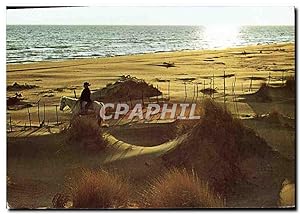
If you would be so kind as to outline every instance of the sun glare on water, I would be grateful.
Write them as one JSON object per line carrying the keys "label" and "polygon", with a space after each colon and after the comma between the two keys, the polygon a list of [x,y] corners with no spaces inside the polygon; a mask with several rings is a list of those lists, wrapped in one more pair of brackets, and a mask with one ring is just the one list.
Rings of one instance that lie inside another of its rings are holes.
{"label": "sun glare on water", "polygon": [[232,46],[236,44],[239,44],[239,38],[240,26],[228,25],[211,25],[209,26],[204,26],[204,31],[203,33],[204,41],[207,42],[207,46],[210,48],[223,48]]}

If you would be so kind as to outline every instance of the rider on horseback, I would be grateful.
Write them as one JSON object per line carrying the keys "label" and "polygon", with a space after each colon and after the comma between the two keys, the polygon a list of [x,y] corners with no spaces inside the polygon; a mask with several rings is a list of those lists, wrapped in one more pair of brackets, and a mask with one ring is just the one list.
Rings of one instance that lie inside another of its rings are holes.
{"label": "rider on horseback", "polygon": [[84,88],[82,92],[79,100],[80,100],[81,105],[81,109],[83,113],[87,113],[88,108],[89,106],[92,102],[91,98],[90,97],[91,93],[89,88],[90,84],[91,83],[85,82],[84,81],[84,85],[83,83]]}

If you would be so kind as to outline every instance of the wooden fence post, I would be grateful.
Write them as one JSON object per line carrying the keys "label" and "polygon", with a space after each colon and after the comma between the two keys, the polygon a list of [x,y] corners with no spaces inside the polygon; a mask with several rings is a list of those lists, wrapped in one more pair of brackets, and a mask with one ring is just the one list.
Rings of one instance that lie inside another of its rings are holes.
{"label": "wooden fence post", "polygon": [[[157,98],[157,103],[159,103],[159,100],[158,95],[157,93],[156,100]],[[159,88],[157,83],[157,89],[159,92]]]}
{"label": "wooden fence post", "polygon": [[205,92],[205,88],[206,84],[204,79],[203,93],[203,97],[204,99]]}
{"label": "wooden fence post", "polygon": [[199,93],[198,89],[199,91],[198,87],[199,83],[195,83],[197,84],[196,87],[196,91],[197,89],[196,94],[196,101],[198,98],[198,93]]}
{"label": "wooden fence post", "polygon": [[11,114],[9,114],[10,118],[10,130],[12,133],[12,123]]}
{"label": "wooden fence post", "polygon": [[187,98],[187,92],[186,87],[186,83],[184,83],[185,94],[185,98]]}
{"label": "wooden fence post", "polygon": [[39,126],[40,124],[40,118],[39,105],[40,100],[36,103],[38,104],[37,107],[37,111]]}
{"label": "wooden fence post", "polygon": [[45,126],[46,120],[46,115],[45,108],[46,106],[44,102],[43,115],[43,122]]}
{"label": "wooden fence post", "polygon": [[195,91],[195,84],[193,84],[193,94],[192,103],[194,101],[196,92]]}
{"label": "wooden fence post", "polygon": [[239,114],[237,101],[235,92],[236,80],[236,74],[232,85],[232,87],[233,99],[235,108],[236,110],[237,115],[239,118]]}
{"label": "wooden fence post", "polygon": [[29,122],[29,126],[31,129],[31,114],[29,109],[30,107],[27,108],[28,112],[28,116]]}
{"label": "wooden fence post", "polygon": [[251,93],[252,89],[252,83],[253,77],[252,75],[250,82],[249,90]]}
{"label": "wooden fence post", "polygon": [[223,84],[224,90],[223,88],[224,92],[224,107],[226,110],[226,73],[224,70],[224,75],[223,78],[224,78],[223,82],[224,80]]}
{"label": "wooden fence post", "polygon": [[243,95],[244,94],[243,83],[242,81],[241,86]]}
{"label": "wooden fence post", "polygon": [[210,94],[209,92],[210,99],[212,95],[211,91],[212,93],[212,78],[210,78],[210,87],[209,85],[210,89]]}
{"label": "wooden fence post", "polygon": [[213,91],[212,90],[213,100],[214,98],[214,89],[215,91],[214,84],[214,72],[213,75],[212,79],[213,83],[213,87],[212,85]]}
{"label": "wooden fence post", "polygon": [[56,109],[56,116],[57,126],[59,123],[58,118],[58,114],[57,107],[59,106],[55,105]]}
{"label": "wooden fence post", "polygon": [[168,98],[170,101],[170,79],[168,82]]}
{"label": "wooden fence post", "polygon": [[233,94],[235,94],[235,90],[236,80],[236,75],[233,82],[233,86],[232,90]]}
{"label": "wooden fence post", "polygon": [[75,98],[77,98],[75,89],[73,90]]}

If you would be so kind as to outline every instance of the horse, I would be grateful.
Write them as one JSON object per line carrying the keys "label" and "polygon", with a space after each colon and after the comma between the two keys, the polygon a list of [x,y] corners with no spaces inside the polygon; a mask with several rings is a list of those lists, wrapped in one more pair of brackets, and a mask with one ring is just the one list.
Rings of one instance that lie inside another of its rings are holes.
{"label": "horse", "polygon": [[[60,100],[60,109],[62,112],[67,105],[70,108],[73,115],[74,116],[79,116],[81,113],[81,104],[79,100],[80,99],[68,97],[67,96],[63,96]],[[104,103],[96,101],[94,101],[89,105],[89,109],[91,109],[95,115],[96,118],[100,127],[101,124],[101,120],[100,113],[101,108],[104,106]]]}

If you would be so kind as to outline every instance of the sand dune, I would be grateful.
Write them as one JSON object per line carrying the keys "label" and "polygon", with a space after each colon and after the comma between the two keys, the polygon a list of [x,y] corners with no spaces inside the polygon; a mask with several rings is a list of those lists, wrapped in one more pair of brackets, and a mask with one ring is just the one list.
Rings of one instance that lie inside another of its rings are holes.
{"label": "sand dune", "polygon": [[[287,201],[281,204],[290,203],[293,192],[294,174],[294,159],[295,131],[292,125],[295,117],[295,99],[294,92],[287,92],[283,87],[287,84],[288,76],[294,76],[294,44],[290,43],[258,45],[220,50],[185,51],[180,52],[149,54],[92,59],[72,60],[56,62],[46,62],[27,64],[7,64],[7,85],[15,83],[37,85],[37,88],[25,90],[21,92],[25,100],[35,105],[31,110],[33,117],[36,112],[36,101],[42,98],[41,103],[58,104],[61,96],[74,96],[73,89],[79,95],[83,81],[90,81],[94,90],[101,88],[119,79],[121,75],[129,75],[142,79],[156,87],[166,95],[168,91],[168,80],[170,80],[170,102],[197,102],[209,97],[220,103],[226,102],[226,108],[230,113],[222,112],[218,107],[216,112],[210,112],[197,124],[190,124],[179,134],[163,136],[167,129],[143,139],[143,132],[156,129],[144,128],[127,130],[121,126],[112,131],[106,130],[103,136],[107,144],[107,149],[98,152],[88,151],[65,144],[63,135],[56,126],[55,134],[43,129],[25,130],[13,132],[8,135],[8,175],[12,183],[8,187],[8,199],[14,207],[51,207],[51,197],[61,190],[63,182],[80,167],[97,168],[102,167],[124,173],[134,181],[134,187],[138,190],[144,189],[146,181],[161,174],[168,167],[180,167],[193,168],[219,192],[227,198],[227,206],[242,207],[272,207],[279,206],[279,196],[284,180],[288,178],[290,186],[286,186],[282,191]],[[26,110],[10,111],[14,124],[24,124],[28,119]],[[55,106],[50,106],[47,110],[47,117],[55,121]],[[33,200],[29,197],[32,193],[39,196],[41,191],[48,192],[43,197]],[[65,121],[69,120],[70,114],[61,112],[59,116]],[[278,113],[278,117],[262,117],[274,111],[273,107]],[[174,66],[157,66],[169,61],[174,62]],[[214,88],[217,93],[200,93]],[[8,91],[6,96],[13,96],[15,92]],[[260,88],[263,82],[268,84],[267,88]],[[43,96],[44,92],[50,93],[54,96]],[[36,182],[44,185],[33,187]],[[224,77],[226,86],[224,92]],[[118,134],[118,128],[123,130]],[[199,93],[194,93],[197,88]]]}

